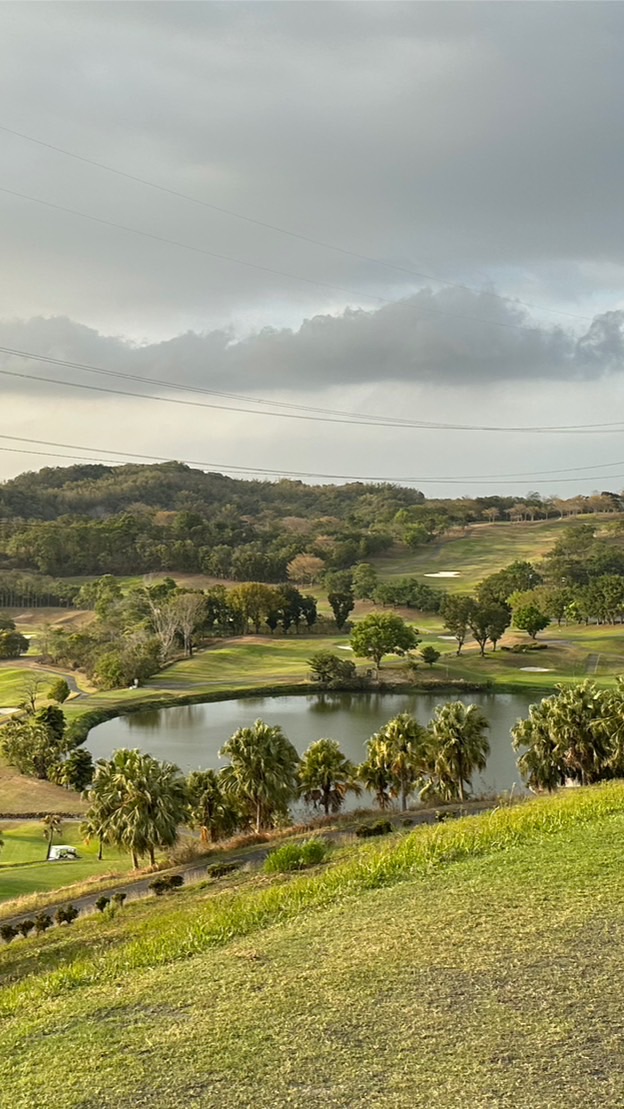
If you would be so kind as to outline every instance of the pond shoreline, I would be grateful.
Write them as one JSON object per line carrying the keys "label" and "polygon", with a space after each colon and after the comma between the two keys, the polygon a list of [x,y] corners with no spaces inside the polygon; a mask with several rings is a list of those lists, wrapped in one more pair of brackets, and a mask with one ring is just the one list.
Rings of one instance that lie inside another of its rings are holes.
{"label": "pond shoreline", "polygon": [[347,683],[332,685],[308,682],[259,685],[183,694],[164,695],[160,697],[142,699],[101,708],[86,709],[71,721],[72,732],[80,745],[86,741],[91,730],[102,723],[141,712],[156,711],[189,705],[208,704],[257,697],[284,696],[302,696],[317,693],[377,693],[390,694],[449,693],[454,694],[458,692],[490,694],[513,694],[523,692],[536,695],[540,700],[555,691],[555,684],[550,688],[539,685],[509,683],[471,682],[459,679],[440,682],[435,679],[418,683],[387,683],[381,682],[357,688]]}

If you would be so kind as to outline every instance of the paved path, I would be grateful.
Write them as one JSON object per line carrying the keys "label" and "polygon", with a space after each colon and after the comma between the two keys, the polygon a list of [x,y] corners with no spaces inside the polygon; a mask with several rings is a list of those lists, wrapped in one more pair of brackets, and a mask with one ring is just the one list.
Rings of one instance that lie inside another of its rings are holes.
{"label": "paved path", "polygon": [[[95,912],[95,902],[102,896],[110,896],[119,892],[125,893],[128,902],[151,895],[149,887],[156,877],[174,874],[183,874],[185,886],[193,885],[207,878],[207,868],[214,863],[235,862],[241,866],[260,865],[271,851],[286,841],[277,840],[241,854],[225,852],[208,856],[200,862],[196,861],[185,866],[152,873],[146,877],[111,887],[99,887],[92,893],[74,898],[67,897],[41,907],[0,919],[0,925],[8,924],[15,925],[26,919],[32,919],[39,912],[44,912],[53,917],[58,909],[71,903],[84,915]],[[412,825],[432,824],[436,822],[436,809],[402,813],[378,814],[377,819],[388,819],[399,828],[403,826],[403,821],[408,819]],[[353,831],[324,831],[320,829],[312,829],[311,834],[321,837],[336,845],[353,839]],[[449,806],[441,810],[452,815],[460,808],[472,814],[494,808],[491,802],[468,802],[463,806]]]}

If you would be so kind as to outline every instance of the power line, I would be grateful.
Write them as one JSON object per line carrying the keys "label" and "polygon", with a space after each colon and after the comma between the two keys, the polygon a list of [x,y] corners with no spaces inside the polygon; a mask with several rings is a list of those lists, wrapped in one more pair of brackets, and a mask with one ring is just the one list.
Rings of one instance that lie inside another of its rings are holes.
{"label": "power line", "polygon": [[[148,393],[137,393],[8,370],[0,369],[0,375],[21,379],[136,398],[239,413],[345,425],[402,428],[414,430],[459,431],[508,433],[567,434],[605,434],[623,431],[624,420],[591,424],[565,425],[469,425],[427,421],[411,421],[399,418],[364,414],[286,404],[286,408],[295,408],[299,411],[263,411],[251,408],[187,400],[176,397],[161,397]],[[282,403],[261,398],[248,398],[242,395],[222,393],[198,387],[109,370],[84,363],[79,363],[0,346],[0,353],[73,369],[77,369],[120,379],[155,385],[176,390],[228,397],[255,403],[282,405]]]}
{"label": "power line", "polygon": [[434,281],[446,287],[470,292],[507,303],[519,305],[533,310],[546,311],[584,322],[591,321],[592,317],[572,313],[546,306],[536,304],[457,282],[450,281],[437,276],[374,257],[268,222],[261,220],[188,194],[71,151],[1,124],[0,131],[56,152],[73,159],[174,197],[282,235],[365,262],[421,279]]}
{"label": "power line", "polygon": [[[175,461],[206,470],[222,472],[231,471],[276,477],[314,478],[397,485],[418,484],[466,484],[473,482],[492,484],[501,484],[508,480],[551,476],[557,474],[611,467],[624,467],[623,460],[584,467],[571,467],[566,469],[500,474],[493,478],[488,475],[463,475],[459,477],[437,477],[401,478],[297,471],[286,469],[275,469],[200,461],[187,459],[176,459]],[[104,462],[116,465],[125,459],[153,462],[172,462],[171,457],[93,447],[10,435],[0,434],[2,440],[97,454],[97,458],[91,458],[85,454],[78,456],[13,447],[0,447],[0,451],[50,457],[59,457],[91,462]],[[580,475],[573,478],[559,478],[555,481],[576,482],[585,476],[600,480],[619,480],[623,475]]]}
{"label": "power line", "polygon": [[[0,192],[33,203],[108,227],[221,261],[225,261],[251,269],[324,288],[345,293],[356,298],[362,297],[388,305],[397,304],[396,299],[389,298],[289,273],[256,263],[223,254],[100,217],[69,207],[0,186]],[[516,322],[486,319],[445,310],[435,309],[427,313],[420,311],[416,319],[421,320],[428,320],[438,316],[458,319],[474,324],[478,324],[533,333],[540,333],[541,328]],[[592,317],[578,317],[588,321]]]}

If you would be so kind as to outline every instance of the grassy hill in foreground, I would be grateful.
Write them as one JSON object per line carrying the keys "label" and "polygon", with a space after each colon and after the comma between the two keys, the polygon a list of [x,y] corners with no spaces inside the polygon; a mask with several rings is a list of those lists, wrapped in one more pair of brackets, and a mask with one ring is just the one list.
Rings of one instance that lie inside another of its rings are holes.
{"label": "grassy hill in foreground", "polygon": [[292,879],[245,874],[223,891],[217,884],[181,893],[170,901],[132,905],[112,919],[90,919],[40,940],[20,941],[1,951],[3,1052],[0,1068],[3,1096],[13,1109],[140,1107],[253,1107],[311,1106],[463,1109],[467,1106],[534,1107],[619,1106],[624,1102],[624,1064],[619,1041],[624,1005],[621,996],[624,877],[621,845],[624,828],[624,783],[613,783],[393,837],[385,843],[350,847],[328,866]]}

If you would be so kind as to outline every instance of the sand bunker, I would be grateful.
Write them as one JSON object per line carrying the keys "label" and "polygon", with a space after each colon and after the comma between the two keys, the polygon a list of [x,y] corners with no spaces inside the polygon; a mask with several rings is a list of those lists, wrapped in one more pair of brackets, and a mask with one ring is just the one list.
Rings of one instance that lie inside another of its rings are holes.
{"label": "sand bunker", "polygon": [[424,576],[432,578],[454,578],[460,576],[460,572],[456,571],[439,571],[437,572],[432,572],[424,574]]}
{"label": "sand bunker", "polygon": [[346,645],[338,645],[338,649],[347,651],[351,651],[354,649],[350,646]]}
{"label": "sand bunker", "polygon": [[20,710],[16,707],[10,708],[4,708],[0,708],[0,716],[6,715],[10,715]]}
{"label": "sand bunker", "polygon": [[532,666],[525,667],[521,667],[520,669],[525,672],[530,672],[541,673],[552,672],[552,668],[547,668]]}
{"label": "sand bunker", "polygon": [[438,637],[440,640],[449,641],[455,641],[455,636],[451,635],[442,635]]}

